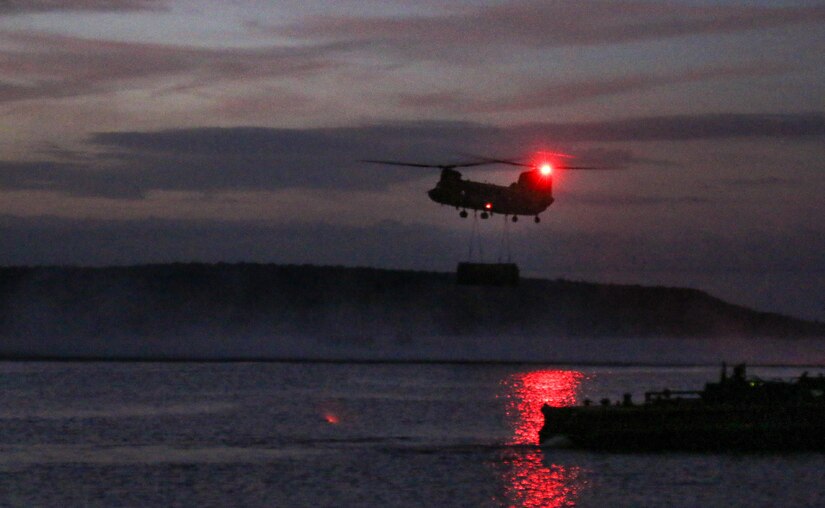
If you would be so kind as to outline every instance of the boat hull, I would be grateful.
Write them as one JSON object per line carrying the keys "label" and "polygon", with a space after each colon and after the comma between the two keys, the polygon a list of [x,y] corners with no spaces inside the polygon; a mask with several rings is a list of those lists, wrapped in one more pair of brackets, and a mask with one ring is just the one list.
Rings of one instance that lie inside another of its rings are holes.
{"label": "boat hull", "polygon": [[543,407],[545,422],[540,432],[540,442],[544,443],[556,436],[564,436],[574,447],[611,450],[771,450],[781,451],[802,450],[825,450],[825,405],[817,404],[782,407],[693,403],[668,406],[646,405],[633,406]]}

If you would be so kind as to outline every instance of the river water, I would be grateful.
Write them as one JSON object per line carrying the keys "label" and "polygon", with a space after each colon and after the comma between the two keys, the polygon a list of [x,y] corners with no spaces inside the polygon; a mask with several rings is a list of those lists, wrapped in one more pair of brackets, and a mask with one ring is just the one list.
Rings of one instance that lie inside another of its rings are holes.
{"label": "river water", "polygon": [[[467,364],[251,363],[210,363],[0,362],[0,506],[575,506],[825,506],[825,455],[816,453],[773,454],[603,453],[537,447],[541,404],[570,404],[587,397],[595,400],[653,389],[695,389],[718,376],[718,367],[624,367]],[[796,376],[802,368],[752,368],[750,373],[766,378]]]}

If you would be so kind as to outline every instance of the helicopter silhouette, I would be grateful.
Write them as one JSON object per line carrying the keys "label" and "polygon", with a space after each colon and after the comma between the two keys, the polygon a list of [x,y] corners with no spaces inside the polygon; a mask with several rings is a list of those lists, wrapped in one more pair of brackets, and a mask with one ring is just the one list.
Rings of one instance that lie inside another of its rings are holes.
{"label": "helicopter silhouette", "polygon": [[[555,165],[545,161],[535,165],[514,160],[483,157],[477,157],[481,160],[446,164],[430,164],[385,160],[362,160],[362,162],[391,165],[424,168],[436,168],[441,170],[440,178],[435,187],[426,193],[436,203],[453,206],[461,210],[459,214],[463,219],[469,216],[467,210],[481,211],[480,218],[486,219],[495,213],[512,216],[512,222],[517,222],[519,216],[533,216],[536,223],[540,222],[539,215],[555,201],[552,194],[553,186],[552,177],[554,169],[607,169],[598,167]],[[518,180],[507,186],[465,179],[456,168],[471,167],[492,164],[503,164],[531,168],[520,173]],[[565,154],[553,153],[552,155],[563,157],[572,157]]]}

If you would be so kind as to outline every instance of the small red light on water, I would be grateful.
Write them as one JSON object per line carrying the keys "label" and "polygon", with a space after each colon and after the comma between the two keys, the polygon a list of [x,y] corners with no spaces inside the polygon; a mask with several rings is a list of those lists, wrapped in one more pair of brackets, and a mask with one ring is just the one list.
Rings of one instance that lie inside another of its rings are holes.
{"label": "small red light on water", "polygon": [[485,204],[485,209],[490,210],[492,207],[492,203],[489,202]]}
{"label": "small red light on water", "polygon": [[548,176],[552,174],[552,169],[553,171],[552,165],[548,163],[543,163],[540,167],[539,169],[540,173],[544,176]]}
{"label": "small red light on water", "polygon": [[328,413],[324,415],[324,417],[325,421],[330,424],[337,424],[341,421],[340,420],[338,416],[330,413]]}

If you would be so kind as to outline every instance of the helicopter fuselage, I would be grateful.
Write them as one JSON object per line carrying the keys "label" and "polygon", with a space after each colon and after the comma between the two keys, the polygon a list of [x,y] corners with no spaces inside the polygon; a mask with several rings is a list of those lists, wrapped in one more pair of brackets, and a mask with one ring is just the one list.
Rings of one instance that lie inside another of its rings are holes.
{"label": "helicopter fuselage", "polygon": [[524,171],[520,175],[518,181],[506,186],[479,182],[463,179],[461,173],[453,169],[443,169],[437,185],[427,193],[432,200],[441,204],[453,206],[463,211],[469,209],[483,212],[482,218],[486,218],[485,212],[514,216],[523,215],[536,216],[548,208],[554,201],[552,194],[552,176],[542,174],[537,170]]}

